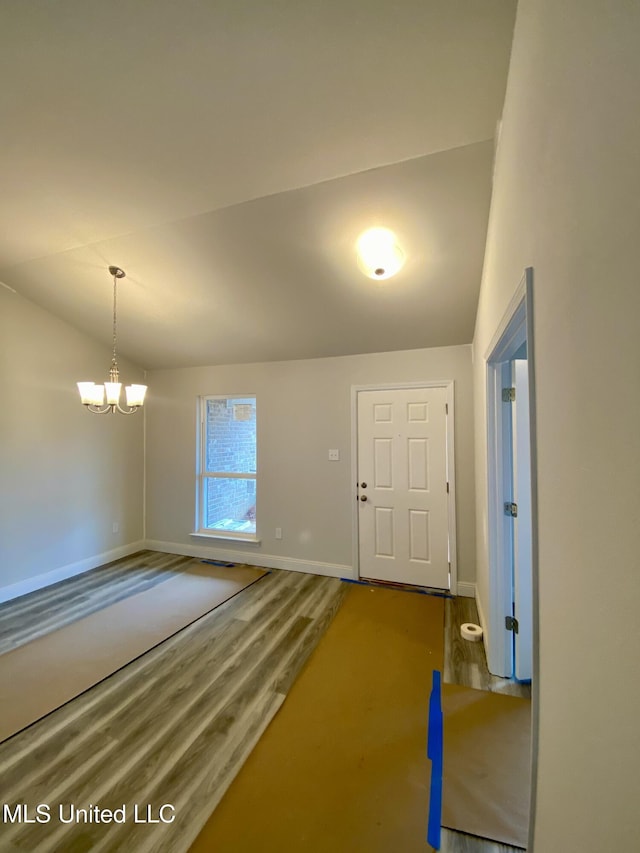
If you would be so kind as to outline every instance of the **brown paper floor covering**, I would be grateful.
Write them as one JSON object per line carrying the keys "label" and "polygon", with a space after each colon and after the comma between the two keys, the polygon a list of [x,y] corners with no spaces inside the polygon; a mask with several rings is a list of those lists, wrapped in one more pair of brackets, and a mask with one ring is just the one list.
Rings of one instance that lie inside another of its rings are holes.
{"label": "brown paper floor covering", "polygon": [[442,691],[444,721],[443,826],[517,847],[526,848],[529,818],[531,702],[527,699],[448,684],[444,684]]}
{"label": "brown paper floor covering", "polygon": [[353,585],[334,620],[275,717],[193,845],[190,853],[216,850],[237,853],[279,853],[302,850],[306,853],[390,853],[423,853],[431,849],[426,841],[430,776],[426,752],[427,713],[432,670],[443,667],[443,601],[438,597]]}

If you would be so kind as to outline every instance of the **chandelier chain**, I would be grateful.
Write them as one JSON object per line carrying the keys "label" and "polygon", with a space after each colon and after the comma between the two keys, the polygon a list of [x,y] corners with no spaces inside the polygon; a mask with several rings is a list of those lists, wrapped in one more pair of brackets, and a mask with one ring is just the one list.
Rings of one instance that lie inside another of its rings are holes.
{"label": "chandelier chain", "polygon": [[113,347],[112,366],[117,368],[116,349],[117,323],[117,276],[114,272],[113,279]]}

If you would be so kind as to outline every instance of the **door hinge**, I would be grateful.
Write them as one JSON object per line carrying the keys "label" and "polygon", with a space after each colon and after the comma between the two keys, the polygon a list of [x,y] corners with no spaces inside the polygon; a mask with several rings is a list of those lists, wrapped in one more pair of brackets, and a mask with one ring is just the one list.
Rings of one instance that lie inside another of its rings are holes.
{"label": "door hinge", "polygon": [[516,634],[518,633],[519,625],[518,621],[515,617],[511,616],[505,616],[505,627],[507,631],[512,631]]}
{"label": "door hinge", "polygon": [[516,503],[510,502],[504,502],[504,511],[505,515],[508,515],[513,517],[517,517],[518,513],[518,508]]}
{"label": "door hinge", "polygon": [[446,483],[446,489],[448,495],[449,493],[449,482]]}
{"label": "door hinge", "polygon": [[515,401],[516,397],[516,389],[513,387],[509,388],[502,388],[502,402],[511,402]]}
{"label": "door hinge", "polygon": [[445,413],[448,414],[448,404],[445,404]]}

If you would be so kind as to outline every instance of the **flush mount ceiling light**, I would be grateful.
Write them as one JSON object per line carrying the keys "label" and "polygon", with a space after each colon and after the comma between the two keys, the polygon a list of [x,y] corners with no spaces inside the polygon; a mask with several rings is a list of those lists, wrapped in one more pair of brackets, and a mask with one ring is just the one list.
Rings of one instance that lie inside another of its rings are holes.
{"label": "flush mount ceiling light", "polygon": [[92,382],[81,382],[77,383],[83,405],[90,411],[97,414],[112,413],[132,414],[143,405],[147,385],[133,384],[125,388],[126,402],[128,408],[123,408],[120,404],[121,384],[119,380],[119,373],[116,354],[117,321],[116,302],[117,280],[126,276],[125,272],[117,266],[110,266],[109,271],[113,278],[113,352],[111,366],[109,373],[109,381],[98,385]]}
{"label": "flush mount ceiling light", "polygon": [[357,252],[358,265],[363,273],[371,278],[381,280],[389,278],[398,272],[403,266],[405,259],[403,252],[397,243],[395,235],[389,229],[378,227],[363,232],[358,239],[356,246]]}

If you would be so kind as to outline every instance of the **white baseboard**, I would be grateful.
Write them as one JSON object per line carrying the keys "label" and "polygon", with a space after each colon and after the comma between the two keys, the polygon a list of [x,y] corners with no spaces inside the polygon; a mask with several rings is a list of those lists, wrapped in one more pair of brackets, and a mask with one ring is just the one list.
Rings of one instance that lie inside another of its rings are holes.
{"label": "white baseboard", "polygon": [[144,548],[150,550],[229,562],[243,563],[264,568],[273,568],[332,577],[354,579],[353,567],[349,565],[333,564],[263,554],[252,551],[246,552],[215,547],[167,542],[156,540],[146,540],[143,544]]}
{"label": "white baseboard", "polygon": [[34,591],[54,584],[60,581],[129,555],[144,549],[144,542],[140,540],[90,557],[80,561],[63,566],[53,570],[4,587],[0,587],[0,603],[8,601]]}
{"label": "white baseboard", "polygon": [[476,598],[476,587],[475,583],[465,582],[461,581],[457,583],[457,587],[456,594],[463,597]]}
{"label": "white baseboard", "polygon": [[483,630],[482,640],[484,644],[485,649],[485,653],[488,661],[488,635],[487,622],[484,613],[480,597],[476,594],[476,602],[478,613],[480,626]]}

